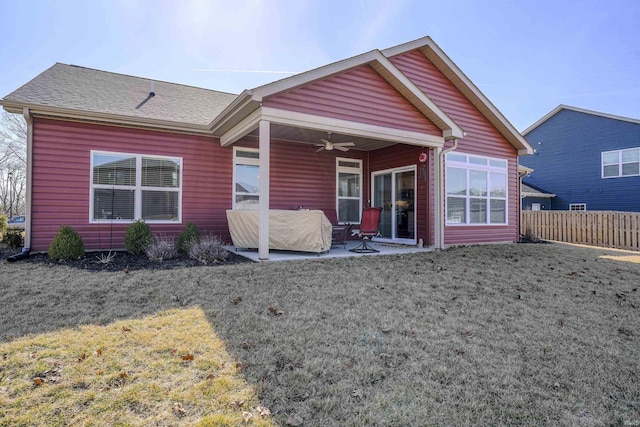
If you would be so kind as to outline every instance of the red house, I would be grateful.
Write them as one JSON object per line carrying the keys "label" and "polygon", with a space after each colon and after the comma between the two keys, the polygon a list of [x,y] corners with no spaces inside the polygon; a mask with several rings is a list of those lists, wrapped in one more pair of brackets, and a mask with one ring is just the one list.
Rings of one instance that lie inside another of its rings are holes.
{"label": "red house", "polygon": [[69,224],[79,232],[89,250],[124,246],[124,230],[133,219],[143,218],[155,232],[179,233],[190,220],[203,230],[228,237],[227,209],[258,209],[260,213],[260,258],[268,258],[268,209],[292,209],[298,207],[336,210],[340,221],[358,223],[363,206],[383,207],[379,239],[415,245],[420,239],[436,248],[457,244],[517,241],[519,225],[518,155],[531,154],[533,149],[481,92],[428,36],[386,50],[375,50],[278,81],[236,95],[57,63],[0,101],[7,111],[23,114],[28,124],[28,175],[26,247],[34,251],[45,251],[61,224]]}

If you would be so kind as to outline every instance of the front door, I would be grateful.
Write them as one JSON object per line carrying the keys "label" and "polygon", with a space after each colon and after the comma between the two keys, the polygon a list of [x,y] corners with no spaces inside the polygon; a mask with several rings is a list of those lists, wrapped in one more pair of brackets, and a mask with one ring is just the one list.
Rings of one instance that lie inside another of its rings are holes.
{"label": "front door", "polygon": [[387,240],[402,243],[415,244],[416,217],[415,212],[415,167],[413,167],[374,172],[372,176],[373,207],[383,207],[379,229],[383,240]]}

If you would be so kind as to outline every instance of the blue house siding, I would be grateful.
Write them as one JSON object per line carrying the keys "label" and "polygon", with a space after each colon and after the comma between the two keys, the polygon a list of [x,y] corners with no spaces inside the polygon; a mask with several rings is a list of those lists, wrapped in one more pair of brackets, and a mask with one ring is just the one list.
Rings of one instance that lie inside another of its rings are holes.
{"label": "blue house siding", "polygon": [[523,179],[524,183],[543,188],[557,196],[552,202],[552,210],[568,210],[571,203],[585,203],[587,210],[640,211],[640,176],[602,178],[602,166],[601,153],[607,151],[640,147],[640,124],[567,109],[562,109],[524,135],[527,140],[537,152],[533,155],[520,157],[520,164],[535,169],[531,175]]}

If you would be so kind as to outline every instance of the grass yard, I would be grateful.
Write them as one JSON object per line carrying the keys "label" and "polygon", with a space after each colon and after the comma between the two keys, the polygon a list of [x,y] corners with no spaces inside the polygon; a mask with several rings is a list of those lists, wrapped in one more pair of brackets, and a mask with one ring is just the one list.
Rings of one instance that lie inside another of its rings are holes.
{"label": "grass yard", "polygon": [[0,426],[31,425],[247,425],[360,426],[489,425],[640,425],[640,262],[627,253],[557,244],[523,244],[466,247],[411,255],[320,260],[120,272],[89,272],[62,266],[0,262]]}

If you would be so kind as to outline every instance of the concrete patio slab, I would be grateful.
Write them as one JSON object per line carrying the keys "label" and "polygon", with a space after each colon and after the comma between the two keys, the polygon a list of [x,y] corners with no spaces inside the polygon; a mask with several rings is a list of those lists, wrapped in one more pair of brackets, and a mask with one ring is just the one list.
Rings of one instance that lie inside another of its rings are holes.
{"label": "concrete patio slab", "polygon": [[405,254],[421,252],[429,252],[434,250],[434,248],[419,248],[416,246],[372,241],[368,244],[380,252],[374,253],[355,253],[348,250],[355,247],[360,243],[357,241],[351,241],[346,243],[346,248],[339,246],[333,246],[329,252],[317,254],[313,253],[305,252],[274,250],[270,251],[268,260],[259,260],[257,249],[236,248],[234,245],[224,246],[228,250],[256,262],[265,261],[285,261],[315,259],[322,259],[348,257],[384,255]]}

